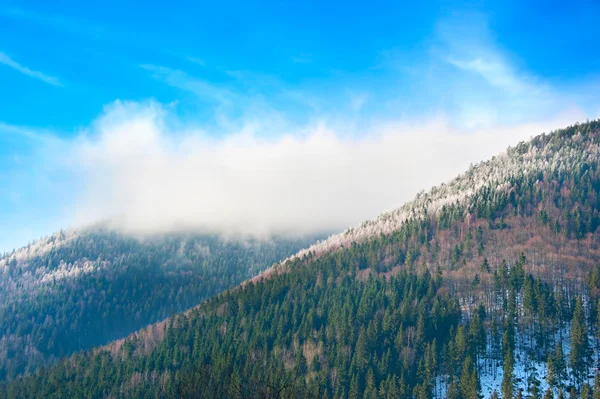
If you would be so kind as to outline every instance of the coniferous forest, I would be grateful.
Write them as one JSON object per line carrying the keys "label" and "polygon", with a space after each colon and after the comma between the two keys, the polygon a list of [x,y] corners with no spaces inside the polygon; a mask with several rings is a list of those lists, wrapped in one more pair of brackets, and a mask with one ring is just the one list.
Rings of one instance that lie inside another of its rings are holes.
{"label": "coniferous forest", "polygon": [[[286,257],[281,250],[261,258],[263,268],[245,268],[233,279],[228,272],[210,273],[211,291],[175,290],[164,284],[168,306],[152,295],[144,296],[143,283],[131,286],[131,297],[138,301],[117,306],[118,319],[131,323],[141,309],[153,309],[147,321],[166,317],[165,312],[180,311],[207,297],[200,305],[106,345],[83,351],[0,385],[0,397],[17,398],[425,398],[600,398],[600,290],[600,121],[594,121],[541,135],[510,148],[507,152],[476,165],[452,181],[421,194],[402,207],[311,246],[240,285],[232,286],[271,265],[263,261]],[[12,321],[5,326],[19,336],[31,335],[46,350],[59,350],[61,340],[40,335],[37,318],[50,313],[42,300],[20,317],[5,309],[3,319]],[[65,318],[82,334],[90,333],[90,322],[72,309],[48,322]],[[115,286],[98,277],[80,292],[106,292]],[[76,309],[86,300],[70,298],[66,289],[64,300]],[[55,354],[57,358],[84,347],[79,343]],[[53,266],[67,255],[48,256],[43,262]],[[13,274],[9,260],[4,266],[4,276]],[[43,299],[47,287],[40,283],[38,291]]]}
{"label": "coniferous forest", "polygon": [[314,241],[310,238],[279,238],[263,241],[248,239],[222,239],[215,235],[174,234],[164,237],[147,238],[143,241],[110,231],[101,225],[82,231],[61,232],[0,258],[0,334],[0,380],[9,379],[33,372],[39,367],[81,350],[108,343],[198,304],[204,299],[236,285]]}

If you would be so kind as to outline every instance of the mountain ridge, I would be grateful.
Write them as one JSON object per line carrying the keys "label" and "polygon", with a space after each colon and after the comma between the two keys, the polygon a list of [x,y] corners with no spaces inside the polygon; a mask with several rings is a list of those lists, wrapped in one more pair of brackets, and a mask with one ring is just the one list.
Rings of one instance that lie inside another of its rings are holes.
{"label": "mountain ridge", "polygon": [[[297,253],[267,272],[208,299],[189,310],[110,345],[75,355],[35,374],[0,386],[0,397],[191,397],[260,398],[265,389],[292,378],[295,388],[285,397],[371,398],[470,398],[491,397],[496,390],[511,399],[520,390],[557,395],[559,391],[589,392],[595,347],[600,345],[600,153],[600,123],[595,121],[539,136],[473,168],[456,179],[459,183],[432,190],[439,198],[422,194],[399,210],[364,223],[346,235],[344,243],[334,240]],[[558,380],[546,378],[551,366],[565,363]],[[600,378],[594,390],[600,393]]]}
{"label": "mountain ridge", "polygon": [[0,379],[13,378],[76,351],[107,343],[197,304],[204,299],[251,277],[261,270],[311,242],[314,238],[272,238],[268,240],[245,238],[241,240],[224,239],[217,235],[188,233],[159,236],[140,240],[97,225],[83,229],[63,230],[36,241],[0,258]]}
{"label": "mountain ridge", "polygon": [[[511,188],[509,180],[546,171],[555,172],[565,168],[564,159],[574,151],[587,156],[578,160],[581,163],[592,162],[600,157],[600,138],[596,137],[586,148],[560,148],[557,152],[553,138],[562,138],[566,135],[571,135],[575,143],[583,143],[582,129],[584,135],[600,128],[600,120],[595,120],[584,124],[576,124],[567,128],[555,130],[547,134],[543,133],[527,141],[523,141],[499,154],[469,167],[467,171],[448,181],[426,191],[422,189],[412,200],[397,208],[382,213],[374,219],[364,221],[339,233],[317,242],[280,262],[272,267],[278,268],[295,259],[311,256],[319,256],[355,243],[359,244],[374,236],[392,234],[400,229],[405,221],[414,218],[421,218],[438,213],[447,205],[465,205],[479,189],[488,186],[491,190],[509,192]],[[274,272],[269,268],[251,280],[255,281]]]}

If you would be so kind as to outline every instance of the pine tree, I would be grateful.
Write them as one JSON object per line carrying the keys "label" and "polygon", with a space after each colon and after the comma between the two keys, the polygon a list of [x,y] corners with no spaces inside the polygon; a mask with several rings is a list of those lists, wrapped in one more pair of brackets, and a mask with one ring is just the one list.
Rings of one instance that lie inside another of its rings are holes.
{"label": "pine tree", "polygon": [[570,390],[569,395],[569,399],[578,399],[577,394],[575,387],[572,387]]}
{"label": "pine tree", "polygon": [[351,399],[359,399],[359,391],[358,380],[356,375],[355,374],[352,378],[349,391],[348,398]]}
{"label": "pine tree", "polygon": [[550,388],[555,388],[557,384],[556,372],[552,355],[549,355],[547,361],[547,370],[546,381],[548,384]]}
{"label": "pine tree", "polygon": [[461,399],[461,393],[456,383],[454,382],[453,382],[448,386],[447,391],[447,399]]}
{"label": "pine tree", "polygon": [[416,398],[419,399],[432,399],[433,397],[429,384],[425,383],[421,383],[423,384],[420,384],[415,388],[416,392]]}
{"label": "pine tree", "polygon": [[593,390],[593,399],[600,399],[600,376],[597,371],[595,376]]}
{"label": "pine tree", "polygon": [[581,386],[587,376],[589,367],[591,362],[591,351],[588,340],[588,334],[583,306],[583,301],[580,294],[577,299],[571,325],[571,351],[569,355],[571,369],[577,386]]}
{"label": "pine tree", "polygon": [[514,378],[513,374],[514,362],[512,351],[510,348],[506,353],[504,358],[503,371],[503,376],[501,388],[503,398],[513,398],[514,382]]}
{"label": "pine tree", "polygon": [[490,272],[490,267],[488,259],[485,257],[481,266],[481,270],[485,272]]}
{"label": "pine tree", "polygon": [[[595,320],[595,326],[594,324],[596,342],[597,344],[597,349],[600,349],[598,346],[600,343],[600,300],[599,298],[596,307],[597,312]],[[597,362],[600,367],[600,350],[598,350],[598,357]],[[598,271],[598,268],[593,269]]]}
{"label": "pine tree", "polygon": [[459,385],[462,399],[479,399],[480,395],[481,389],[477,373],[470,356],[467,356],[464,362]]}
{"label": "pine tree", "polygon": [[554,394],[551,388],[548,388],[545,393],[543,399],[554,399]]}
{"label": "pine tree", "polygon": [[370,367],[369,369],[366,376],[366,383],[365,390],[363,396],[364,399],[376,399],[377,397],[377,392],[373,370]]}
{"label": "pine tree", "polygon": [[[509,310],[509,314],[505,322],[505,331],[503,337],[503,350],[504,354],[503,373],[501,388],[503,398],[512,398],[514,391],[514,378],[513,374],[514,364],[514,355],[513,351],[514,345],[514,333],[513,316],[512,305]],[[513,303],[512,299],[510,303]]]}
{"label": "pine tree", "polygon": [[532,399],[540,399],[541,393],[539,389],[540,385],[540,382],[537,376],[537,372],[534,368],[534,370],[530,375],[527,380],[528,386],[529,398]]}
{"label": "pine tree", "polygon": [[380,395],[383,398],[389,399],[396,398],[400,396],[400,393],[398,388],[397,381],[395,376],[390,376],[389,379],[386,390],[386,396]]}
{"label": "pine tree", "polygon": [[556,342],[554,353],[552,358],[555,376],[554,377],[555,383],[557,388],[563,388],[566,384],[568,378],[566,364],[561,342]]}
{"label": "pine tree", "polygon": [[583,399],[592,399],[592,389],[588,383],[587,382],[582,385],[580,398]]}

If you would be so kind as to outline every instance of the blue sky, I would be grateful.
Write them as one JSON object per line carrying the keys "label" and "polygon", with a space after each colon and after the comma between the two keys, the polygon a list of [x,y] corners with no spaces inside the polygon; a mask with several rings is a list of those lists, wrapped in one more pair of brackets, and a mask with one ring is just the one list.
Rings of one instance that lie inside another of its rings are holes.
{"label": "blue sky", "polygon": [[[156,2],[0,1],[0,185],[0,251],[7,250],[72,223],[73,208],[115,188],[114,175],[104,173],[102,157],[115,155],[97,152],[132,120],[151,120],[158,127],[162,151],[183,151],[181,137],[200,137],[221,148],[229,139],[251,134],[257,148],[284,138],[311,137],[319,129],[327,129],[342,144],[377,136],[390,125],[428,126],[440,119],[447,134],[465,135],[489,132],[521,131],[519,127],[531,126],[524,138],[541,132],[534,129],[599,116],[600,56],[598,49],[600,6],[597,2],[457,2],[326,2]],[[87,211],[86,221],[128,211],[106,205],[129,197],[121,192]],[[80,154],[93,146],[98,165],[82,167]],[[379,206],[392,206],[405,197],[392,197],[356,217],[374,216]],[[484,139],[480,152],[474,151],[474,162],[487,155]],[[434,174],[431,182],[450,175]],[[355,221],[343,219],[335,227]],[[212,168],[213,163],[195,167]],[[139,139],[148,139],[146,130]]]}

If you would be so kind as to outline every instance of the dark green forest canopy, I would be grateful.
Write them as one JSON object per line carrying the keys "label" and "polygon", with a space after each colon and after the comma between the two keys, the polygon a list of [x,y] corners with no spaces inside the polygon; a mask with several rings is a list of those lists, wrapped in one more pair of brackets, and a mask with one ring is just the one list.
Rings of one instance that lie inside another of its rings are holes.
{"label": "dark green forest canopy", "polygon": [[[404,207],[413,213],[389,234],[376,234],[350,242],[339,242],[325,250],[310,249],[252,282],[214,296],[192,310],[105,347],[81,353],[28,377],[1,385],[0,397],[148,397],[284,397],[289,397],[366,398],[479,398],[483,375],[502,374],[498,396],[517,397],[519,389],[541,396],[540,387],[550,387],[547,398],[571,391],[578,397],[592,391],[600,396],[600,388],[588,371],[597,361],[592,350],[599,345],[600,241],[598,234],[600,203],[600,123],[595,121],[534,138],[509,150],[506,156],[473,167],[488,171],[490,162],[509,165],[499,179],[479,180],[481,170],[469,170],[455,186],[466,191],[432,211],[426,207],[428,193]],[[515,374],[516,364],[535,361],[546,364],[547,376],[528,370],[525,380]],[[470,177],[475,190],[466,195]],[[567,341],[571,352],[562,351]]]}
{"label": "dark green forest canopy", "polygon": [[173,235],[139,240],[100,227],[78,232],[61,232],[32,245],[31,251],[24,249],[2,258],[6,265],[0,281],[0,379],[11,378],[77,351],[104,344],[123,337],[139,329],[197,305],[203,300],[240,283],[313,242],[316,238],[276,238],[269,240],[245,239],[223,239],[215,235]]}

